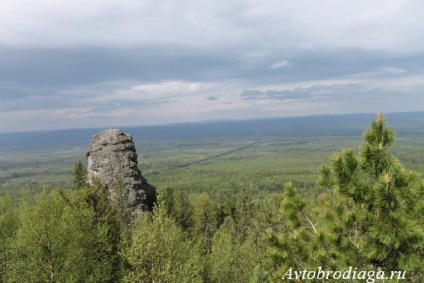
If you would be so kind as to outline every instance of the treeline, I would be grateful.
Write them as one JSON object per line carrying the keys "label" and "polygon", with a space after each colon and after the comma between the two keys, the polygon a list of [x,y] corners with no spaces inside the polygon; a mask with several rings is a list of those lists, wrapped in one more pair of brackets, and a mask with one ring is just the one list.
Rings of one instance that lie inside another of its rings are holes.
{"label": "treeline", "polygon": [[[45,191],[35,196],[24,195],[17,208],[6,197],[0,198],[0,282],[244,282],[324,282],[319,279],[296,279],[288,276],[290,271],[312,270],[344,271],[352,267],[357,273],[357,280],[326,280],[325,282],[372,282],[383,271],[405,271],[405,282],[424,282],[424,184],[420,175],[403,167],[389,151],[394,139],[394,132],[386,127],[381,114],[364,134],[364,140],[357,154],[353,149],[346,149],[334,155],[329,163],[321,166],[316,190],[305,198],[295,185],[289,183],[278,193],[258,196],[246,188],[236,194],[217,192],[213,194],[188,194],[179,189],[169,188],[162,190],[152,213],[129,214],[124,199],[117,197],[112,201],[102,193],[100,185],[87,186],[82,163],[76,164],[74,172],[74,185],[72,190]],[[122,184],[117,182],[117,192],[122,191]],[[399,282],[394,278],[384,282]]]}

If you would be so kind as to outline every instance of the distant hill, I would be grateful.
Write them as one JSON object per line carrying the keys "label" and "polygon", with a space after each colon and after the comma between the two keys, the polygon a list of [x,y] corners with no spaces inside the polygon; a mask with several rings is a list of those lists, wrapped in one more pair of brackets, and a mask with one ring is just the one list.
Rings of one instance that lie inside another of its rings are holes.
{"label": "distant hill", "polygon": [[[121,128],[132,135],[135,141],[143,140],[186,139],[201,138],[228,137],[271,136],[289,137],[294,136],[359,136],[368,125],[370,121],[376,117],[376,113],[370,114],[321,115],[298,117],[275,118],[234,121],[217,121],[173,124],[157,126],[131,127]],[[80,129],[11,133],[0,134],[0,151],[44,149],[62,147],[88,146],[93,135],[103,129]],[[404,113],[390,113],[386,115],[389,126],[394,128],[398,135],[424,135],[424,112],[408,112]]]}

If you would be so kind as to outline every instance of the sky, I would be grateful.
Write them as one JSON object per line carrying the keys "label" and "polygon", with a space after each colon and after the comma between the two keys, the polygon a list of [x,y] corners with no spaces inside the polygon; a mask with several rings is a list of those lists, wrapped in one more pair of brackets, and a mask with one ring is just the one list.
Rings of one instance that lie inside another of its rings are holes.
{"label": "sky", "polygon": [[424,111],[424,0],[295,0],[89,0],[66,1],[62,0],[1,0],[0,5],[0,132],[30,131],[74,128],[136,126],[227,119],[244,119],[331,114]]}

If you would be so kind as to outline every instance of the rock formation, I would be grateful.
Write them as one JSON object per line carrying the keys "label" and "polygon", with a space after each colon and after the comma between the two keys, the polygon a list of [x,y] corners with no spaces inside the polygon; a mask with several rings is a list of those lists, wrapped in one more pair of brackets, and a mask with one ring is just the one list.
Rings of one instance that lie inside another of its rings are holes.
{"label": "rock formation", "polygon": [[118,129],[109,129],[98,133],[94,135],[87,155],[88,159],[88,166],[87,168],[89,181],[91,184],[97,179],[103,187],[104,192],[108,194],[113,200],[117,195],[118,182],[123,187],[125,199],[127,199],[129,208],[133,211],[140,210],[151,210],[156,199],[156,191],[155,187],[148,184],[146,180],[142,175],[137,165],[137,153],[131,135],[125,133]]}

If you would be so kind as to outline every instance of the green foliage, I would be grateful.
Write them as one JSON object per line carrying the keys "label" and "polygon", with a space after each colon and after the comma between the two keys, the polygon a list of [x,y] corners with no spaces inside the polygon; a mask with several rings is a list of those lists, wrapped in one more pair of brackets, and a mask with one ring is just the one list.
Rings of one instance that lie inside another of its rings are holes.
{"label": "green foliage", "polygon": [[78,161],[75,165],[73,171],[72,170],[73,182],[73,188],[77,189],[86,187],[87,185],[87,172],[86,167],[80,162],[82,161]]}
{"label": "green foliage", "polygon": [[131,237],[127,247],[121,253],[129,266],[129,270],[124,279],[125,282],[202,282],[201,275],[202,268],[199,251],[194,243],[185,237],[183,232],[173,220],[167,216],[167,211],[160,205],[154,209],[153,216],[146,213],[141,213],[138,217],[137,222],[131,230]]}
{"label": "green foliage", "polygon": [[[211,139],[139,141],[139,166],[149,183],[154,184],[159,190],[167,187],[180,188],[187,193],[199,193],[206,192],[212,195],[219,191],[234,194],[246,189],[253,190],[258,194],[280,191],[284,182],[291,181],[297,186],[313,188],[316,175],[316,167],[327,159],[328,155],[337,148],[354,144],[355,140],[350,137],[304,138],[249,137],[240,139],[218,138]],[[73,179],[70,175],[76,164],[86,152],[86,146],[69,149],[52,148],[47,151],[29,151],[0,154],[0,192],[9,192],[13,198],[18,195],[19,188],[28,187],[35,194],[40,187],[59,187],[66,188],[73,187]],[[414,155],[410,158],[419,158]]]}
{"label": "green foliage", "polygon": [[192,204],[190,201],[189,196],[185,193],[179,188],[174,189],[167,187],[160,195],[160,200],[161,198],[163,208],[166,212],[169,217],[173,218],[180,227],[185,231],[189,231],[194,225],[194,209]]}
{"label": "green foliage", "polygon": [[88,208],[92,213],[92,218],[93,224],[102,229],[105,237],[103,240],[102,246],[99,246],[99,258],[108,258],[109,267],[109,271],[111,275],[107,282],[117,282],[121,278],[124,267],[123,266],[123,261],[119,254],[121,246],[122,239],[127,237],[127,223],[128,219],[123,219],[119,213],[117,205],[113,203],[103,191],[103,187],[98,180],[94,180],[93,184],[88,187],[84,190],[75,191],[81,198],[82,205]]}
{"label": "green foliage", "polygon": [[[63,184],[72,190],[35,193],[34,189],[19,203],[4,197],[0,198],[0,282],[256,282],[279,282],[288,269],[313,270],[320,266],[326,270],[345,270],[349,265],[359,270],[407,270],[408,282],[422,282],[424,271],[424,187],[421,175],[405,168],[403,164],[424,172],[424,152],[419,150],[424,144],[421,139],[403,138],[394,146],[394,132],[386,126],[381,114],[364,133],[364,140],[358,151],[352,148],[356,140],[349,137],[321,137],[287,138],[263,137],[234,140],[225,138],[152,142],[147,144],[140,162],[145,176],[160,189],[159,204],[152,213],[133,214],[128,205],[128,193],[121,180],[115,180],[115,195],[108,199],[100,183],[86,184],[85,169],[81,162],[74,165],[73,179],[65,182],[61,174],[70,173],[72,154],[65,153],[67,166],[54,159],[55,155],[37,156],[40,161],[27,157],[25,166],[6,156],[0,156],[0,163],[13,165],[0,168],[0,188],[15,187],[21,180],[31,180],[35,184],[49,180],[54,184]],[[330,158],[330,164],[322,164],[336,150],[340,150]]]}
{"label": "green foliage", "polygon": [[220,283],[229,282],[238,282],[242,283],[247,282],[267,282],[268,278],[267,273],[264,269],[264,263],[265,259],[262,245],[250,240],[242,240],[220,229],[220,230],[216,232],[213,238],[213,242],[211,254],[208,257],[208,261],[210,273],[210,279],[214,282]]}
{"label": "green foliage", "polygon": [[272,260],[274,265],[274,273],[273,278],[277,280],[291,268],[298,270],[310,269],[311,270],[318,266],[322,266],[331,270],[337,270],[337,264],[338,260],[337,253],[329,244],[319,216],[319,212],[309,207],[306,200],[303,199],[290,183],[285,186],[284,190],[283,199],[280,205],[280,212],[277,216],[277,221],[275,225],[267,229],[268,255]]}
{"label": "green foliage", "polygon": [[[203,139],[163,140],[150,141],[142,139],[135,142],[138,146],[139,166],[147,180],[160,190],[168,187],[181,189],[186,193],[208,193],[213,197],[219,192],[230,192],[231,196],[246,189],[255,197],[280,192],[284,183],[291,181],[296,188],[306,188],[310,191],[316,191],[315,182],[318,176],[316,168],[328,159],[331,154],[344,148],[355,146],[361,140],[356,137],[348,136],[275,137],[271,136],[232,139],[224,137]],[[42,187],[54,187],[69,188],[74,186],[70,175],[75,165],[85,154],[86,146],[72,148],[50,148],[46,150],[14,152],[0,154],[0,193],[8,192],[14,200],[19,196],[19,188],[27,188],[35,193],[40,192]],[[392,150],[408,168],[424,173],[424,151],[418,150],[424,146],[424,138],[417,136],[401,136]]]}
{"label": "green foliage", "polygon": [[19,226],[16,233],[16,237],[12,246],[12,257],[9,263],[6,273],[7,282],[94,282],[107,281],[111,276],[110,272],[111,268],[109,259],[103,256],[102,250],[107,249],[107,228],[100,226],[93,226],[93,214],[91,210],[82,206],[83,202],[78,194],[65,195],[60,191],[54,191],[50,193],[44,192],[34,197],[27,197],[21,204],[19,216]]}
{"label": "green foliage", "polygon": [[[364,141],[357,156],[352,149],[346,149],[334,155],[331,165],[321,165],[318,184],[325,189],[312,203],[301,199],[298,193],[290,186],[285,188],[284,200],[281,205],[282,213],[282,227],[269,231],[269,240],[270,254],[279,268],[276,276],[281,275],[283,271],[294,266],[299,269],[312,268],[319,266],[333,270],[353,266],[366,270],[403,270],[408,272],[411,282],[420,282],[424,263],[422,251],[424,242],[423,214],[422,213],[424,188],[422,179],[418,174],[403,167],[390,151],[394,138],[393,131],[385,127],[384,119],[381,114],[372,122],[370,127],[364,134]],[[319,205],[319,215],[310,205]]]}
{"label": "green foliage", "polygon": [[113,191],[114,193],[111,200],[111,204],[113,209],[116,214],[116,218],[118,221],[122,230],[131,223],[133,219],[132,210],[128,202],[129,194],[128,188],[125,186],[122,176],[115,181],[112,192]]}
{"label": "green foliage", "polygon": [[247,238],[251,227],[255,224],[255,215],[254,204],[252,199],[250,195],[245,191],[238,194],[237,199],[235,210],[236,214],[235,215],[235,220],[237,224],[236,227],[237,231],[237,235],[244,239]]}
{"label": "green foliage", "polygon": [[361,264],[371,266],[375,269],[382,268],[393,270],[405,270],[409,272],[415,272],[423,266],[423,261],[417,253],[424,243],[424,232],[422,224],[422,214],[417,213],[423,198],[424,188],[422,180],[418,174],[404,168],[400,163],[389,151],[394,139],[394,132],[390,129],[386,128],[384,119],[380,113],[378,118],[372,122],[370,127],[364,134],[365,142],[361,145],[359,156],[355,156],[351,150],[343,152],[334,158],[332,166],[335,178],[335,184],[341,195],[346,197],[346,202],[352,200],[351,216],[356,222],[358,241],[356,247],[358,251]]}
{"label": "green foliage", "polygon": [[203,254],[210,254],[212,247],[212,238],[214,234],[218,228],[218,216],[215,204],[213,202],[207,194],[203,194],[199,200],[195,209],[195,213],[194,217],[195,221],[194,226],[194,234],[200,245]]}
{"label": "green foliage", "polygon": [[8,265],[11,260],[11,255],[12,245],[15,235],[17,227],[17,216],[15,211],[11,206],[11,201],[9,197],[0,197],[0,282],[5,282],[4,276]]}

